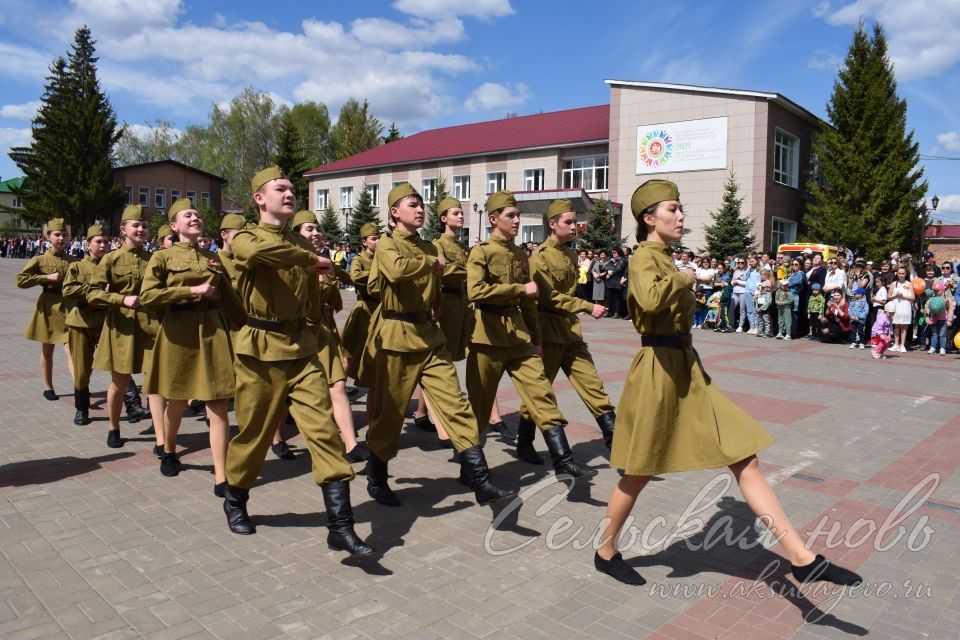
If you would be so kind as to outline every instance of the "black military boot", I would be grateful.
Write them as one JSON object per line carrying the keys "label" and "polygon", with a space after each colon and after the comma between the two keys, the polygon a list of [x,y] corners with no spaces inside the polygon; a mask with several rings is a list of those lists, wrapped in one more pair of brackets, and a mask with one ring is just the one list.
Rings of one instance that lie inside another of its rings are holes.
{"label": "black military boot", "polygon": [[150,412],[143,407],[142,404],[139,389],[131,376],[124,394],[124,403],[128,420],[131,424],[138,422],[142,419],[150,416]]}
{"label": "black military boot", "polygon": [[596,420],[602,434],[605,443],[608,449],[611,448],[615,425],[616,415],[614,411],[609,411],[597,417]]}
{"label": "black military boot", "polygon": [[537,429],[536,425],[532,422],[521,417],[518,426],[516,453],[518,458],[531,464],[538,465],[542,465],[544,461],[542,457],[537,453],[533,445]]}
{"label": "black military boot", "polygon": [[91,421],[89,417],[90,397],[89,388],[83,389],[75,389],[74,395],[75,399],[75,405],[76,413],[72,423],[78,425],[88,425]]}
{"label": "black military boot", "polygon": [[349,485],[348,481],[335,481],[321,485],[327,516],[327,526],[329,530],[327,541],[330,548],[336,550],[344,550],[353,556],[368,556],[376,554],[376,550],[358,537],[354,529],[354,519],[350,500]]}
{"label": "black military boot", "polygon": [[249,498],[249,490],[226,485],[224,493],[224,502],[223,507],[230,530],[234,533],[242,535],[249,535],[255,533],[255,528],[247,512],[246,505]]}
{"label": "black military boot", "polygon": [[367,486],[368,494],[378,503],[388,506],[400,506],[401,502],[388,484],[388,467],[387,463],[380,460],[372,451],[367,461],[367,474],[368,482]]}
{"label": "black military boot", "polygon": [[541,432],[549,449],[553,465],[557,474],[567,474],[575,478],[591,477],[597,474],[597,471],[576,462],[573,458],[572,452],[567,440],[563,426],[557,426]]}
{"label": "black military boot", "polygon": [[492,481],[485,456],[480,446],[474,446],[460,452],[461,474],[460,473],[461,482],[465,479],[469,479],[469,486],[474,492],[478,504],[485,505],[494,501],[510,497],[516,494],[517,490],[499,486]]}

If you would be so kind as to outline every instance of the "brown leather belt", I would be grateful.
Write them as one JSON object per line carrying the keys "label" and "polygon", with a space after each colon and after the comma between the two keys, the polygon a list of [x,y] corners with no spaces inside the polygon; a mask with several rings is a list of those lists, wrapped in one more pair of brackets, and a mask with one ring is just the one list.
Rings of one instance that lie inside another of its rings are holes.
{"label": "brown leather belt", "polygon": [[399,320],[414,323],[423,323],[431,321],[431,315],[426,312],[402,312],[387,310],[383,310],[382,315],[384,319],[391,320]]}
{"label": "brown leather belt", "polygon": [[508,317],[518,314],[520,310],[519,306],[510,306],[496,305],[484,303],[474,303],[476,308],[481,310],[503,316]]}
{"label": "brown leather belt", "polygon": [[283,333],[293,332],[291,331],[301,330],[306,327],[306,323],[304,319],[289,321],[276,321],[248,316],[246,320],[246,325],[253,328]]}
{"label": "brown leather belt", "polygon": [[692,346],[692,334],[663,335],[641,334],[641,347],[663,347],[681,349]]}
{"label": "brown leather belt", "polygon": [[217,301],[195,301],[191,302],[175,303],[168,308],[169,311],[203,311],[207,310],[218,309],[219,305]]}

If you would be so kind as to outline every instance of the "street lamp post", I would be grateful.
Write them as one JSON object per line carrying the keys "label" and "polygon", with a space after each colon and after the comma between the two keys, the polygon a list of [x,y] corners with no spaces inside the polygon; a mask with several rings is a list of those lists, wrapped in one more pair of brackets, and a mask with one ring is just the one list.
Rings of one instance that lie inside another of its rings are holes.
{"label": "street lamp post", "polygon": [[[927,214],[925,210],[919,215],[920,221],[920,251],[921,257],[925,250],[925,234],[926,222],[925,218]],[[939,196],[935,195],[930,201],[931,207],[930,211],[936,211],[940,202]]]}

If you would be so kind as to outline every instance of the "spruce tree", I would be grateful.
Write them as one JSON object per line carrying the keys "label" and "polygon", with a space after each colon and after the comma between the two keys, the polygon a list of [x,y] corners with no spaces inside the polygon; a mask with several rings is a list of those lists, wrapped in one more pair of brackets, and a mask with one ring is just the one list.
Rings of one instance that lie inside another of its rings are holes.
{"label": "spruce tree", "polygon": [[421,231],[421,235],[426,241],[431,241],[439,237],[441,233],[438,206],[441,201],[449,196],[447,190],[445,178],[442,174],[438,174],[433,194],[433,199],[427,205],[427,215],[424,226]]}
{"label": "spruce tree", "polygon": [[397,127],[396,123],[392,122],[389,129],[387,134],[383,138],[383,143],[386,144],[403,138],[403,136]]}
{"label": "spruce tree", "polygon": [[609,201],[604,199],[598,199],[587,213],[586,226],[583,233],[578,237],[577,244],[578,248],[596,251],[602,250],[608,253],[623,246],[623,239],[616,232],[615,225],[609,207]]}
{"label": "spruce tree", "polygon": [[714,224],[703,227],[706,240],[706,251],[712,256],[722,259],[730,255],[744,255],[755,247],[756,239],[752,232],[752,221],[742,214],[742,205],[744,198],[739,196],[740,187],[732,172],[725,183],[721,207],[710,214]]}
{"label": "spruce tree", "polygon": [[275,162],[293,183],[298,196],[305,202],[309,184],[308,180],[303,174],[311,168],[308,164],[302,139],[296,123],[290,111],[286,111],[281,118],[277,138],[277,147]]}
{"label": "spruce tree", "polygon": [[909,246],[919,238],[918,217],[923,213],[919,207],[928,187],[919,164],[919,145],[906,130],[906,102],[898,97],[894,70],[887,56],[887,44],[882,26],[875,24],[870,38],[861,22],[856,30],[844,64],[839,72],[827,109],[829,123],[822,126],[814,142],[813,152],[819,161],[819,174],[806,182],[810,196],[803,221],[814,238],[834,244],[841,241],[875,259]]}
{"label": "spruce tree", "polygon": [[367,188],[365,182],[361,188],[360,192],[356,199],[356,203],[352,211],[346,230],[350,246],[355,247],[361,246],[360,228],[368,222],[373,222],[377,224],[378,234],[380,230],[380,222],[379,217],[373,206],[371,196]]}
{"label": "spruce tree", "polygon": [[332,204],[328,204],[324,211],[319,223],[320,229],[328,240],[332,240],[339,241],[343,235],[343,230],[340,221],[339,216],[334,208]]}

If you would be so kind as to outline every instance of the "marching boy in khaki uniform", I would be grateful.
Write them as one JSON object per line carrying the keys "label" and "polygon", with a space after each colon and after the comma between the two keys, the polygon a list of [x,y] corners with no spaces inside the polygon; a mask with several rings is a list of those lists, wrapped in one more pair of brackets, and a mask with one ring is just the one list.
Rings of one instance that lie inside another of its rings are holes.
{"label": "marching boy in khaki uniform", "polygon": [[76,412],[73,422],[78,425],[85,425],[90,423],[89,413],[90,403],[89,382],[92,374],[94,354],[103,327],[105,312],[101,309],[90,308],[86,300],[89,283],[97,266],[102,258],[107,252],[109,244],[101,225],[92,225],[87,229],[88,256],[71,264],[64,279],[62,289],[64,298],[72,308],[68,312],[66,322],[68,329],[68,341],[71,359],[73,363],[75,404]]}
{"label": "marching boy in khaki uniform", "polygon": [[246,324],[238,333],[234,346],[236,382],[235,409],[240,431],[230,443],[227,455],[224,510],[230,530],[241,535],[256,532],[246,508],[250,488],[255,483],[285,405],[290,410],[312,456],[314,481],[321,487],[327,512],[328,546],[359,556],[373,555],[375,551],[355,534],[349,487],[354,474],[345,457],[344,447],[333,420],[327,380],[317,358],[318,344],[306,321],[320,319],[311,289],[319,286],[318,278],[307,267],[324,272],[332,270],[332,262],[315,254],[310,243],[291,231],[286,224],[295,213],[296,201],[292,182],[274,165],[255,174],[250,184],[261,221],[255,229],[239,231],[233,238],[232,247],[238,273],[237,290],[247,314]]}
{"label": "marching boy in khaki uniform", "polygon": [[377,330],[372,331],[366,349],[374,354],[371,391],[378,395],[371,417],[367,444],[370,452],[367,469],[369,493],[378,503],[396,507],[401,503],[388,484],[388,461],[396,456],[406,408],[415,386],[419,383],[431,401],[434,411],[460,457],[462,477],[474,491],[478,503],[483,504],[514,495],[515,491],[502,488],[493,482],[479,440],[477,425],[468,403],[462,396],[457,373],[445,344],[444,336],[436,321],[439,306],[440,278],[446,265],[433,245],[421,239],[417,231],[425,222],[422,196],[408,183],[400,183],[388,195],[389,215],[397,223],[392,235],[379,239],[369,280],[379,288],[381,303]]}
{"label": "marching boy in khaki uniform", "polygon": [[73,376],[73,367],[69,351],[66,321],[66,309],[63,303],[62,284],[69,265],[74,261],[65,251],[70,235],[63,218],[53,218],[46,225],[45,234],[51,247],[44,253],[30,259],[16,278],[17,287],[23,289],[41,285],[43,289],[37,301],[35,309],[25,333],[25,338],[42,343],[40,365],[44,383],[43,397],[51,401],[60,399],[53,388],[52,369],[54,344],[63,344],[69,367]]}
{"label": "marching boy in khaki uniform", "polygon": [[470,301],[474,303],[475,321],[467,358],[466,383],[468,393],[478,424],[482,424],[490,414],[500,379],[505,371],[509,374],[524,404],[539,427],[549,448],[554,468],[558,474],[568,474],[576,478],[594,476],[597,472],[574,461],[564,430],[565,418],[558,409],[555,396],[538,353],[541,340],[536,301],[539,286],[530,279],[527,255],[514,242],[520,227],[520,212],[510,191],[500,191],[489,196],[486,206],[492,230],[490,238],[474,247],[469,256],[467,266],[467,290]]}
{"label": "marching boy in khaki uniform", "polygon": [[[551,234],[534,252],[529,261],[533,280],[537,284],[540,316],[543,366],[547,377],[552,384],[561,368],[595,418],[608,448],[612,441],[615,418],[614,409],[600,379],[591,355],[582,337],[577,313],[588,313],[599,319],[606,311],[605,307],[578,298],[575,294],[578,272],[576,256],[568,246],[576,234],[576,214],[569,199],[558,199],[548,206],[547,216]],[[542,464],[542,460],[533,447],[535,425],[525,404],[520,410],[517,444],[517,457],[534,464]]]}

